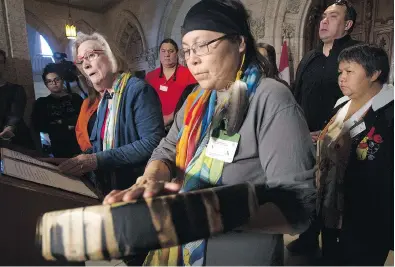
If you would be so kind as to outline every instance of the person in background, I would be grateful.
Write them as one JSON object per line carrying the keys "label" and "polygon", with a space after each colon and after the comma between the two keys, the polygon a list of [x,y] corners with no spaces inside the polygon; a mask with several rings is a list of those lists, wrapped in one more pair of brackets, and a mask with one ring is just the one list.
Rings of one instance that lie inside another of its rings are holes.
{"label": "person in background", "polygon": [[26,94],[24,88],[19,85],[7,82],[4,78],[6,59],[6,52],[0,49],[0,144],[12,144],[28,149],[34,149],[34,143],[30,131],[23,118],[26,105]]}
{"label": "person in background", "polygon": [[74,93],[70,94],[66,91],[61,73],[57,65],[55,64],[48,64],[44,69],[42,76],[42,78],[50,93],[47,97],[42,97],[37,99],[34,105],[32,115],[32,124],[36,132],[43,132],[48,134],[51,142],[51,150],[54,157],[59,158],[69,158],[74,156],[81,151],[76,139],[75,128],[77,120],[83,100],[79,95]]}
{"label": "person in background", "polygon": [[114,189],[124,189],[130,187],[143,172],[147,162],[153,151],[165,134],[162,114],[160,108],[160,101],[154,89],[143,80],[132,76],[127,70],[126,64],[121,59],[116,57],[107,40],[100,33],[87,34],[79,33],[72,48],[73,56],[80,71],[87,77],[98,92],[104,92],[103,97],[99,105],[96,119],[91,136],[92,149],[86,154],[82,154],[61,163],[59,167],[62,172],[77,176],[94,171],[92,179],[96,187],[105,194]]}
{"label": "person in background", "polygon": [[373,45],[364,44],[349,47],[343,50],[338,57],[339,67],[338,83],[344,96],[337,101],[332,119],[324,128],[318,139],[317,168],[317,175],[319,215],[323,222],[322,237],[324,261],[325,265],[383,266],[390,251],[394,246],[394,100],[394,91],[392,85],[386,84],[390,71],[388,56],[383,49]]}
{"label": "person in background", "polygon": [[270,64],[272,65],[273,73],[274,78],[288,87],[289,87],[289,84],[287,82],[280,78],[280,74],[277,66],[276,59],[276,52],[274,47],[266,43],[263,43],[259,42],[258,44],[257,42],[257,47],[260,54],[269,61]]}
{"label": "person in background", "polygon": [[[93,147],[90,141],[90,137],[96,120],[97,114],[97,109],[100,101],[104,93],[104,89],[101,89],[101,91],[98,91],[92,87],[87,85],[84,85],[88,92],[88,97],[83,102],[81,108],[76,125],[75,129],[77,141],[79,145],[82,152],[85,152]],[[83,80],[87,79],[81,73],[78,77],[82,85],[87,83]]]}
{"label": "person in background", "polygon": [[[314,172],[314,149],[304,117],[290,90],[279,82],[268,76],[270,66],[264,64],[256,48],[249,24],[249,16],[242,2],[237,0],[207,0],[198,2],[187,12],[182,28],[182,47],[181,54],[185,59],[191,72],[199,83],[199,87],[191,93],[178,113],[168,134],[155,150],[143,174],[131,188],[121,191],[113,191],[104,200],[105,204],[128,201],[142,197],[148,198],[168,192],[172,193],[194,191],[203,188],[246,183],[263,184],[267,186],[266,196],[272,195],[273,209],[264,204],[257,213],[254,227],[240,229],[206,240],[201,240],[168,249],[151,251],[146,259],[145,265],[180,265],[184,266],[245,265],[282,265],[284,258],[283,233],[297,233],[306,229],[314,212],[315,203]],[[213,139],[222,140],[230,138],[239,149],[231,150],[221,147],[222,141],[216,143]],[[183,218],[177,218],[174,223],[182,224]],[[211,222],[217,220],[210,217],[207,212],[207,220]],[[215,147],[214,153],[209,153],[209,147]],[[199,211],[192,208],[188,211],[192,214]]]}
{"label": "person in background", "polygon": [[[338,66],[337,59],[340,52],[347,47],[357,44],[359,42],[352,39],[350,35],[354,28],[357,15],[355,10],[348,1],[342,0],[338,0],[333,4],[328,6],[322,15],[322,19],[320,23],[319,34],[322,43],[318,48],[308,52],[302,59],[297,69],[294,86],[292,90],[296,100],[303,110],[314,143],[316,142],[319,134],[330,118],[333,107],[342,94],[337,81],[338,75]],[[315,222],[312,226],[306,233],[301,234],[298,239],[288,244],[287,248],[292,252],[306,254],[314,254],[318,249],[318,238],[320,229],[319,222]]]}
{"label": "person in background", "polygon": [[162,41],[159,49],[160,59],[160,67],[150,72],[146,76],[146,81],[155,89],[159,96],[162,106],[162,110],[165,127],[169,129],[173,121],[175,108],[186,86],[192,84],[197,83],[195,79],[187,68],[179,64],[178,59],[178,47],[175,41],[171,39],[166,39]]}

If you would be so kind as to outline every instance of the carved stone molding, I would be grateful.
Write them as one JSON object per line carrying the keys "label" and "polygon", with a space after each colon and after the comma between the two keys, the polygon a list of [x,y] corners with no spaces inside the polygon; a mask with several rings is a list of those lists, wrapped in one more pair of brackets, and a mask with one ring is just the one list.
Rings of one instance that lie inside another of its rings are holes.
{"label": "carved stone molding", "polygon": [[295,37],[295,25],[288,23],[284,22],[282,26],[282,37],[283,39],[287,38],[291,38]]}
{"label": "carved stone molding", "polygon": [[286,9],[286,13],[297,14],[299,13],[300,9],[301,1],[299,0],[288,0],[287,3]]}
{"label": "carved stone molding", "polygon": [[137,18],[133,13],[128,10],[122,10],[119,15],[117,23],[115,28],[116,30],[115,38],[114,38],[118,48],[119,48],[120,52],[125,58],[128,64],[140,61],[140,55],[143,54],[146,49],[146,42],[143,30],[140,23]]}
{"label": "carved stone molding", "polygon": [[147,50],[144,54],[145,61],[147,61],[149,69],[152,70],[156,68],[156,61],[158,58],[158,52],[159,46],[155,46]]}
{"label": "carved stone molding", "polygon": [[364,22],[365,30],[365,36],[366,40],[370,40],[370,36],[372,25],[372,19],[373,1],[371,0],[367,0],[365,8],[365,24]]}
{"label": "carved stone molding", "polygon": [[251,30],[253,35],[256,40],[264,37],[265,35],[265,18],[263,17],[259,18],[254,18],[250,20]]}

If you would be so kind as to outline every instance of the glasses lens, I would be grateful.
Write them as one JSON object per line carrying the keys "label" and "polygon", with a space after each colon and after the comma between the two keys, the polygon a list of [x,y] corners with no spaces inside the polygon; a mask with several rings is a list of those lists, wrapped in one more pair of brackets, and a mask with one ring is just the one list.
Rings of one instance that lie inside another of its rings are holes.
{"label": "glasses lens", "polygon": [[44,82],[47,84],[55,84],[61,82],[61,78],[59,77],[57,77],[52,80],[49,79]]}
{"label": "glasses lens", "polygon": [[87,53],[86,58],[89,60],[87,61],[91,61],[97,58],[97,53],[93,52],[89,52],[91,53]]}
{"label": "glasses lens", "polygon": [[207,43],[197,43],[195,47],[195,49],[196,55],[201,56],[205,55],[209,52],[208,45]]}

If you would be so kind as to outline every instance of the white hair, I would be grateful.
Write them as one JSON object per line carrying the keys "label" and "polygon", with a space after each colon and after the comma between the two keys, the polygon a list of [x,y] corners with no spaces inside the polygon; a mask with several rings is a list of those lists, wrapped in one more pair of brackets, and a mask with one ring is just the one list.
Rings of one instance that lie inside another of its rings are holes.
{"label": "white hair", "polygon": [[[78,31],[77,37],[72,46],[72,55],[74,60],[77,60],[78,49],[81,44],[89,40],[96,41],[98,45],[98,49],[102,49],[109,58],[112,65],[112,73],[122,72],[127,70],[127,65],[125,61],[120,57],[120,53],[113,53],[117,51],[115,46],[110,47],[109,43],[104,36],[99,33],[95,32],[92,34],[86,34]],[[81,68],[81,66],[78,67]]]}

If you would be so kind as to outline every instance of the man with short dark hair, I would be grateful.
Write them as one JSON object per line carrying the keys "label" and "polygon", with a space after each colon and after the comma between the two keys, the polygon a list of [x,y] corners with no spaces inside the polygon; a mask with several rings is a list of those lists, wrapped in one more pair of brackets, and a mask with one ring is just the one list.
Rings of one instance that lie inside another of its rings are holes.
{"label": "man with short dark hair", "polygon": [[[337,100],[343,96],[338,84],[338,65],[337,60],[338,56],[342,50],[360,42],[352,39],[350,35],[355,25],[357,13],[350,3],[344,0],[339,0],[328,7],[323,13],[319,29],[319,35],[322,43],[318,48],[308,52],[301,61],[298,67],[293,90],[295,98],[304,111],[305,117],[310,130],[313,142],[315,143],[321,130],[330,118],[333,108]],[[316,221],[311,227],[296,240],[288,245],[289,251],[298,253],[315,252],[318,248],[318,237],[320,230],[319,226]]]}
{"label": "man with short dark hair", "polygon": [[[306,119],[311,132],[315,132],[321,130],[330,115],[335,103],[342,95],[341,91],[337,83],[337,77],[338,69],[337,58],[340,52],[345,48],[358,43],[358,41],[352,39],[350,35],[354,27],[357,14],[354,8],[346,1],[339,0],[327,8],[322,15],[322,19],[320,23],[319,34],[322,44],[316,49],[309,52],[304,56],[299,65],[297,71],[293,91],[296,99],[303,109],[305,113]],[[314,133],[311,137],[315,138]]]}
{"label": "man with short dark hair", "polygon": [[29,131],[23,119],[26,103],[26,94],[24,88],[19,85],[10,83],[5,80],[3,76],[4,75],[6,60],[6,55],[5,51],[0,49],[0,144],[14,144],[25,148],[34,149],[34,145]]}

